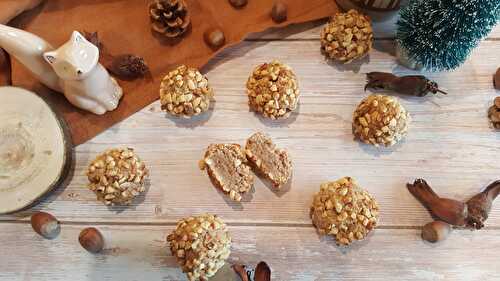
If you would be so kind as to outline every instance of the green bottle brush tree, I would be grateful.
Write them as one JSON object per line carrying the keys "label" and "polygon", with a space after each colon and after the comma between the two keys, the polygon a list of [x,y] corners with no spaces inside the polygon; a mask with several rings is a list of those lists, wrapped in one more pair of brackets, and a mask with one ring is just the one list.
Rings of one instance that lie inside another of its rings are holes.
{"label": "green bottle brush tree", "polygon": [[400,18],[397,23],[398,27],[397,32],[398,55],[402,63],[409,67],[433,71],[442,71],[453,70],[463,64],[473,50],[483,38],[487,36],[499,20],[500,16],[500,0],[413,0],[404,8],[400,12]]}

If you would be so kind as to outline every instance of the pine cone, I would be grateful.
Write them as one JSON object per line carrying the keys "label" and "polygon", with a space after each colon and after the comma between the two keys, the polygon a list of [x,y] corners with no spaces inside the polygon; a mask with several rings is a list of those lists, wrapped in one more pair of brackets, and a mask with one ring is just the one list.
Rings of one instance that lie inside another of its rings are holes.
{"label": "pine cone", "polygon": [[163,34],[167,37],[177,37],[184,33],[188,28],[191,22],[189,12],[186,4],[184,0],[156,0],[150,4],[150,15],[152,22],[152,27],[155,31]]}

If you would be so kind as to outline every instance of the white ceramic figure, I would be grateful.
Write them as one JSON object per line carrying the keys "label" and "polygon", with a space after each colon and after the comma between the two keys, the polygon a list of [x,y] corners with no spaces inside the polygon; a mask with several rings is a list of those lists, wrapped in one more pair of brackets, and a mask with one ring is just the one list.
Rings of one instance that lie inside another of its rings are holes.
{"label": "white ceramic figure", "polygon": [[115,79],[111,77],[104,67],[98,63],[99,55],[99,49],[87,40],[78,32],[74,31],[70,40],[56,50],[46,41],[31,33],[4,25],[0,25],[0,46],[12,56],[34,73],[41,83],[54,90],[63,93],[71,104],[96,114],[101,114],[116,109],[122,96],[122,90]]}

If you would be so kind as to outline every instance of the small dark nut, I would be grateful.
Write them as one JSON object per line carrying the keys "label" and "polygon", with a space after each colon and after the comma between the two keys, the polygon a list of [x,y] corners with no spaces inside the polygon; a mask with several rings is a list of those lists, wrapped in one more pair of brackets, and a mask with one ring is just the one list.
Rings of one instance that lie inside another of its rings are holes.
{"label": "small dark nut", "polygon": [[494,85],[495,89],[500,90],[500,69],[499,67],[495,75],[494,76]]}
{"label": "small dark nut", "polygon": [[449,234],[451,231],[451,226],[448,224],[444,222],[440,221],[435,221],[425,225],[422,230],[422,239],[423,239],[429,242],[434,243],[444,240]]}
{"label": "small dark nut", "polygon": [[109,70],[113,74],[120,78],[130,79],[134,79],[145,75],[149,70],[149,69],[145,62],[143,58],[133,55],[129,54],[125,54],[114,57]]}
{"label": "small dark nut", "polygon": [[271,13],[271,16],[274,22],[279,23],[281,23],[287,20],[287,6],[284,2],[278,1],[276,1],[273,6]]}
{"label": "small dark nut", "polygon": [[494,104],[497,109],[500,109],[500,97],[496,97],[494,100]]}
{"label": "small dark nut", "polygon": [[79,236],[79,241],[82,247],[88,251],[92,253],[98,253],[103,249],[104,245],[104,240],[102,235],[98,229],[91,227],[90,228],[86,228],[82,230]]}
{"label": "small dark nut", "polygon": [[249,0],[229,0],[230,4],[234,7],[237,8],[241,8],[247,5],[248,1]]}
{"label": "small dark nut", "polygon": [[60,232],[60,223],[55,217],[48,213],[42,212],[37,212],[31,216],[31,225],[35,232],[47,239],[52,239],[58,236]]}
{"label": "small dark nut", "polygon": [[213,28],[206,30],[204,33],[204,39],[207,45],[214,49],[217,49],[221,47],[225,44],[225,36],[222,30],[221,30],[217,28]]}

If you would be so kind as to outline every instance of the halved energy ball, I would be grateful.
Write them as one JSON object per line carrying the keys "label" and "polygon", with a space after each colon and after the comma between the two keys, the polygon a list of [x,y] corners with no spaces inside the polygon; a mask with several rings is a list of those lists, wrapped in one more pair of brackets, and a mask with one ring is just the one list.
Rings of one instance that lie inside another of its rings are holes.
{"label": "halved energy ball", "polygon": [[247,158],[258,173],[268,179],[276,188],[280,188],[290,180],[292,173],[292,163],[288,153],[286,150],[277,148],[269,136],[259,132],[257,132],[248,139],[246,145],[245,150]]}
{"label": "halved energy ball", "polygon": [[205,168],[213,184],[227,194],[233,201],[241,201],[242,195],[250,190],[253,185],[254,179],[250,168],[247,164],[247,160],[245,154],[240,145],[236,144],[211,144],[207,149],[204,157],[200,162],[200,167],[203,171]]}

